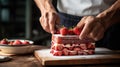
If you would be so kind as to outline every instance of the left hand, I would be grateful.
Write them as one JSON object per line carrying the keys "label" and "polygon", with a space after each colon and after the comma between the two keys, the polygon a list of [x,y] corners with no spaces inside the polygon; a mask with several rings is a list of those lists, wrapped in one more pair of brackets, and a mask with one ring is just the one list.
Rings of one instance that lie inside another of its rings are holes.
{"label": "left hand", "polygon": [[[97,41],[103,38],[105,30],[103,23],[102,23],[99,18],[97,18],[93,16],[86,16],[82,18],[81,21],[77,25],[78,27],[83,27],[83,30],[81,31],[81,34],[79,35],[80,39],[86,38],[87,37],[87,38],[92,38],[93,40]],[[84,26],[84,27],[83,26]]]}

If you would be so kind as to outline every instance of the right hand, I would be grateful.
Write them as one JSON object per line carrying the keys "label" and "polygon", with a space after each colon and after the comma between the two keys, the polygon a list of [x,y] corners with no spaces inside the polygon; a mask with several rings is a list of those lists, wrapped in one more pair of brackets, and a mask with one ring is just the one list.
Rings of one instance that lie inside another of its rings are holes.
{"label": "right hand", "polygon": [[103,21],[104,20],[100,21],[102,19],[92,16],[87,16],[83,17],[79,23],[76,25],[81,28],[82,26],[83,28],[79,37],[81,38],[79,39],[83,39],[87,37],[88,38],[90,38],[96,41],[97,41],[103,38],[104,34],[105,30],[106,31],[104,26],[105,26]]}
{"label": "right hand", "polygon": [[52,34],[55,33],[56,29],[55,31],[55,25],[60,23],[60,19],[56,11],[54,10],[44,10],[42,13],[42,14],[39,20],[41,25],[45,31]]}

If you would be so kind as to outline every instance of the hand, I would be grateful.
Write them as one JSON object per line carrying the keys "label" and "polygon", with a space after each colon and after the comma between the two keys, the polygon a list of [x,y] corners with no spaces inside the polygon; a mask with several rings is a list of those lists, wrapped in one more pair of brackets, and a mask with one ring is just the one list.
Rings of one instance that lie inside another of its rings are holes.
{"label": "hand", "polygon": [[34,0],[41,12],[41,16],[39,20],[41,25],[45,31],[53,34],[55,31],[55,26],[58,22],[59,24],[59,17],[53,5],[52,4],[52,0]]}
{"label": "hand", "polygon": [[[87,16],[82,18],[81,20],[77,25],[78,27],[83,27],[83,29],[79,37],[80,37],[80,39],[86,38],[87,37],[87,38],[91,38],[96,41],[100,40],[101,38],[103,38],[104,35],[104,32],[105,32],[105,28],[104,28],[104,25],[102,23],[99,18],[97,18],[93,16]],[[83,26],[84,26],[84,27]]]}
{"label": "hand", "polygon": [[41,25],[45,31],[53,34],[54,32],[55,34],[55,25],[58,24],[59,24],[60,20],[58,15],[56,11],[52,10],[48,10],[50,11],[43,11],[41,16],[39,20],[41,24]]}

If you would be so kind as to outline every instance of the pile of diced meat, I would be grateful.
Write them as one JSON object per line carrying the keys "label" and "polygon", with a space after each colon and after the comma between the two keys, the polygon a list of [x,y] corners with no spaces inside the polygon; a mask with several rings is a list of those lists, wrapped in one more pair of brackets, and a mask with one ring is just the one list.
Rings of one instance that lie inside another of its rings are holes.
{"label": "pile of diced meat", "polygon": [[59,34],[54,34],[53,36],[52,34],[51,48],[50,53],[54,56],[65,56],[80,55],[91,55],[95,53],[95,44],[93,40],[91,39],[85,38],[87,39],[80,40],[78,36],[79,35],[68,35],[64,36]]}

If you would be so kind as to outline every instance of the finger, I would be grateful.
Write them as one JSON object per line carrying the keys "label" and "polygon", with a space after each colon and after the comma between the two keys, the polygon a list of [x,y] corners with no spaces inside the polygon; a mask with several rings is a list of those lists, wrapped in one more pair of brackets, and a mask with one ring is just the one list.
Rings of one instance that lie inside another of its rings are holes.
{"label": "finger", "polygon": [[50,27],[47,25],[46,24],[44,21],[44,17],[40,17],[40,19],[39,20],[42,27],[46,32],[50,32],[48,28]]}
{"label": "finger", "polygon": [[[82,30],[85,24],[85,21],[87,17],[88,16],[84,17],[79,21],[81,22],[78,22],[77,27],[78,27]],[[79,35],[80,40],[81,38],[81,36]],[[81,30],[81,32],[82,32],[82,31]]]}
{"label": "finger", "polygon": [[49,19],[49,14],[47,12],[44,16],[44,24],[43,22],[45,30],[50,33],[52,32],[50,32]]}
{"label": "finger", "polygon": [[85,24],[83,29],[80,35],[80,39],[86,38],[91,31],[93,27],[93,24],[92,23],[94,22],[94,18],[92,17],[87,17],[84,22]]}
{"label": "finger", "polygon": [[83,17],[80,21],[80,22],[84,22],[85,20],[85,18],[86,20],[88,16]]}
{"label": "finger", "polygon": [[101,32],[97,32],[99,33],[93,38],[96,42],[97,41],[103,38],[104,34],[104,33],[100,31]]}
{"label": "finger", "polygon": [[95,27],[94,25],[94,27],[90,33],[89,35],[91,35],[88,37],[92,38],[96,37],[101,28],[100,29],[100,24],[97,23]]}
{"label": "finger", "polygon": [[85,23],[84,23],[86,18],[88,17],[86,16],[84,17],[83,17],[77,25],[78,27],[82,28],[83,27]]}
{"label": "finger", "polygon": [[48,21],[49,21],[48,17],[48,13],[47,13],[43,16],[44,18],[44,26],[47,27],[48,25]]}
{"label": "finger", "polygon": [[[96,21],[96,24],[92,31],[92,30],[90,35],[92,38],[95,38],[95,40],[99,40],[104,33],[105,31],[104,28],[101,23],[99,23],[98,21]],[[100,34],[101,34],[101,35]],[[99,35],[100,35],[100,36]]]}
{"label": "finger", "polygon": [[91,29],[92,28],[88,25],[85,25],[81,32],[80,37],[80,39],[82,39],[86,38]]}
{"label": "finger", "polygon": [[42,17],[40,17],[39,20],[40,24],[42,21]]}
{"label": "finger", "polygon": [[56,17],[55,14],[51,13],[53,14],[50,14],[49,18],[49,22],[50,30],[51,34],[54,34],[55,30],[55,21]]}
{"label": "finger", "polygon": [[43,25],[44,20],[43,17],[40,17],[39,20],[40,23],[43,28],[44,28],[44,23]]}

